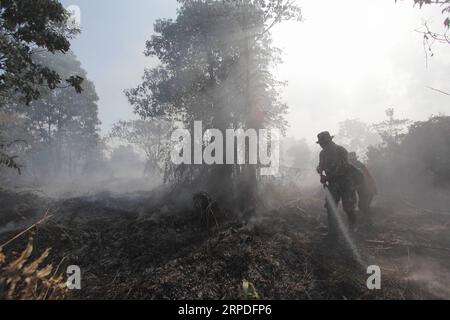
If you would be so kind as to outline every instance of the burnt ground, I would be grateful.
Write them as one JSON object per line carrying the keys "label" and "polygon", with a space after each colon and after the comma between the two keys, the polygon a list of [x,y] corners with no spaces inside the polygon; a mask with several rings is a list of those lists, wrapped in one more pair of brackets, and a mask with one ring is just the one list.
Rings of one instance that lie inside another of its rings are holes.
{"label": "burnt ground", "polygon": [[[433,212],[418,209],[406,201],[381,197],[375,204],[371,215],[360,215],[358,230],[354,236],[356,246],[367,265],[379,265],[382,271],[382,290],[368,291],[366,269],[355,262],[352,253],[342,241],[329,241],[326,237],[326,217],[323,207],[323,200],[320,194],[284,202],[278,209],[262,210],[244,218],[219,217],[219,226],[207,232],[201,223],[199,213],[189,207],[171,206],[168,200],[154,202],[157,196],[144,193],[132,196],[115,196],[108,193],[63,200],[53,200],[24,194],[19,195],[3,191],[0,212],[0,245],[37,220],[49,209],[52,218],[34,230],[34,245],[36,254],[52,247],[49,259],[56,266],[79,265],[82,271],[82,290],[69,294],[74,299],[344,299],[450,299],[450,216],[443,212]],[[7,257],[14,257],[26,247],[28,237],[22,236],[3,249]],[[248,281],[249,290],[244,290],[244,281]]]}

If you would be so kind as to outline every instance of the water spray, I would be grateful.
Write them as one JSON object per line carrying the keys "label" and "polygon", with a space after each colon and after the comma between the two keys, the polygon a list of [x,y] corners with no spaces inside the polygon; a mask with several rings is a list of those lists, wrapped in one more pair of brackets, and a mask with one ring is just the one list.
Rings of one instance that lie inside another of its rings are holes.
{"label": "water spray", "polygon": [[357,248],[351,236],[350,235],[350,231],[346,224],[343,220],[335,200],[326,183],[324,183],[325,194],[328,207],[331,213],[334,217],[339,231],[343,236],[346,243],[350,249],[354,258],[363,268],[366,264],[361,257]]}

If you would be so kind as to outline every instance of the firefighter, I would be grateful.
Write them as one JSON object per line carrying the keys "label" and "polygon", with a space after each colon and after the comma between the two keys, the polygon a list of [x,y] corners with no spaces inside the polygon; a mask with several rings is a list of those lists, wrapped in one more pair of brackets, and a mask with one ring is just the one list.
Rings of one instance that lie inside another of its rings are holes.
{"label": "firefighter", "polygon": [[377,193],[377,189],[375,181],[365,164],[360,161],[359,160],[357,155],[354,151],[349,154],[349,162],[355,167],[361,171],[363,175],[363,179],[360,181],[356,181],[356,189],[358,196],[358,206],[359,210],[366,213],[370,212],[370,207],[374,197]]}
{"label": "firefighter", "polygon": [[[323,132],[318,135],[318,139],[317,143],[321,146],[320,159],[319,165],[316,170],[321,176],[321,183],[325,185],[329,190],[334,199],[337,207],[342,200],[343,208],[348,217],[350,230],[354,230],[356,221],[355,209],[356,203],[356,191],[354,181],[354,172],[353,167],[349,162],[347,149],[333,142],[333,136],[328,132]],[[337,234],[337,222],[335,214],[330,204],[326,201],[325,209],[327,208],[329,236],[335,237]]]}

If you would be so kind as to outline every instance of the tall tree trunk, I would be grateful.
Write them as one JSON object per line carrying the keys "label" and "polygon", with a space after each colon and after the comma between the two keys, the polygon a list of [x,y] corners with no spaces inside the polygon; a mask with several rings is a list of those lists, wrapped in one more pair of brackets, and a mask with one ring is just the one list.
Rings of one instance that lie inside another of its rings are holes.
{"label": "tall tree trunk", "polygon": [[[245,77],[244,97],[245,115],[245,121],[246,129],[257,129],[257,125],[254,120],[255,107],[253,103],[251,89],[251,71],[252,67],[251,54],[251,28],[248,15],[248,6],[246,6],[244,17],[244,32],[245,36],[244,51]],[[250,154],[250,146],[246,142],[245,149],[246,164],[244,166],[239,185],[239,193],[240,197],[238,201],[239,205],[241,211],[245,211],[254,207],[257,195],[257,166],[249,164]]]}

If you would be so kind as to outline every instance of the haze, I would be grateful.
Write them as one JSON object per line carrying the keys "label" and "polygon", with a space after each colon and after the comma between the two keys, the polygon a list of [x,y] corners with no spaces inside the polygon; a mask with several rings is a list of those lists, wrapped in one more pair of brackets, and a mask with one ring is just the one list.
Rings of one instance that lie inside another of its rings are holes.
{"label": "haze", "polygon": [[[373,1],[369,0],[322,1],[304,0],[298,2],[303,9],[304,22],[286,22],[274,28],[273,37],[276,45],[283,50],[283,63],[276,71],[280,80],[287,81],[287,86],[284,91],[284,99],[290,107],[288,136],[300,138],[304,137],[311,143],[318,132],[324,130],[336,131],[340,120],[358,118],[370,124],[384,119],[386,108],[395,108],[397,116],[423,121],[433,114],[447,113],[449,97],[427,88],[432,87],[446,91],[450,89],[441,86],[449,82],[450,52],[438,46],[434,47],[435,56],[426,58],[421,36],[416,30],[422,27],[424,21],[432,22],[436,28],[442,28],[442,14],[434,7],[420,9],[408,1],[396,3],[392,0]],[[123,90],[138,85],[144,67],[156,65],[157,61],[143,56],[145,41],[151,37],[155,20],[160,17],[175,18],[178,4],[173,0],[160,1],[136,0],[124,3],[118,0],[64,0],[64,6],[79,5],[82,13],[82,33],[73,43],[73,49],[94,82],[100,98],[99,107],[103,133],[108,132],[112,125],[119,120],[136,118],[131,107],[123,94]]]}

